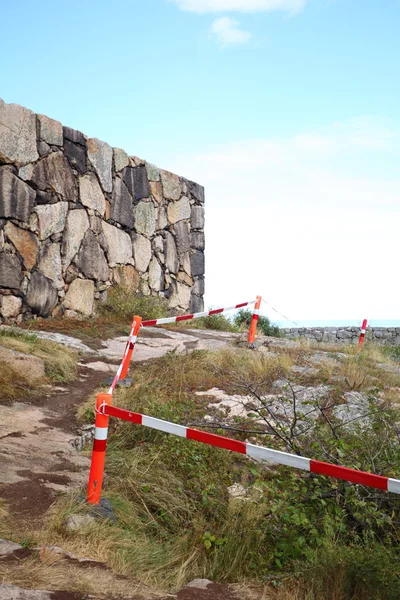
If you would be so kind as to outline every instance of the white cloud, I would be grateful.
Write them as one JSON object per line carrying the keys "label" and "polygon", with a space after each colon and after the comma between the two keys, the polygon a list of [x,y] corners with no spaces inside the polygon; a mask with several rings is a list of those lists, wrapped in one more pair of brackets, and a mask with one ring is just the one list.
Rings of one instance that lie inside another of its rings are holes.
{"label": "white cloud", "polygon": [[206,186],[206,303],[215,306],[243,301],[262,293],[271,304],[293,319],[326,319],[399,318],[398,301],[400,294],[400,281],[396,274],[398,269],[398,225],[400,221],[400,131],[381,122],[369,119],[354,119],[345,123],[338,123],[324,129],[287,137],[244,140],[212,148],[206,153],[175,157],[168,167]]}
{"label": "white cloud", "polygon": [[239,28],[239,21],[236,20],[229,17],[221,17],[214,21],[211,27],[211,32],[223,46],[236,45],[244,44],[252,37],[251,33]]}
{"label": "white cloud", "polygon": [[170,0],[179,6],[183,10],[199,13],[209,13],[233,11],[238,12],[265,12],[277,10],[282,10],[291,13],[295,13],[301,11],[309,0]]}

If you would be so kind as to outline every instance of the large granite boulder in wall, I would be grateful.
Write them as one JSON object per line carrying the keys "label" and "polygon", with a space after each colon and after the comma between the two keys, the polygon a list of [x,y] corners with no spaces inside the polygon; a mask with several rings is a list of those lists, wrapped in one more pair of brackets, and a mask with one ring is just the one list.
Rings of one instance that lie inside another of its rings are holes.
{"label": "large granite boulder in wall", "polygon": [[146,168],[144,165],[142,165],[135,167],[127,166],[122,172],[122,177],[124,182],[132,196],[135,201],[141,200],[143,198],[147,198],[150,194],[150,188]]}
{"label": "large granite boulder in wall", "polygon": [[113,278],[115,283],[128,290],[134,292],[136,292],[139,286],[140,280],[139,275],[137,271],[134,267],[130,265],[124,266],[118,266],[113,269]]}
{"label": "large granite boulder in wall", "polygon": [[102,222],[102,229],[107,247],[107,253],[109,264],[112,267],[118,264],[128,264],[132,257],[132,244],[130,236],[125,232],[106,222]]}
{"label": "large granite boulder in wall", "polygon": [[88,156],[98,176],[103,189],[106,192],[112,192],[112,172],[113,150],[107,143],[94,138],[87,139]]}
{"label": "large granite boulder in wall", "polygon": [[60,243],[51,243],[43,245],[40,254],[40,258],[38,264],[38,271],[40,272],[48,278],[58,290],[64,289],[64,282],[62,276],[62,268],[60,247]]}
{"label": "large granite boulder in wall", "polygon": [[134,210],[134,220],[135,228],[136,232],[145,236],[149,238],[153,236],[155,232],[155,228],[156,224],[155,219],[155,208],[153,202],[144,202],[142,201],[137,204]]}
{"label": "large granite boulder in wall", "polygon": [[169,202],[167,209],[168,219],[171,224],[173,224],[181,220],[190,218],[191,210],[190,206],[190,202],[188,198],[184,196],[179,201],[175,202]]}
{"label": "large granite boulder in wall", "polygon": [[33,171],[32,180],[38,189],[53,192],[61,195],[63,199],[75,203],[78,199],[78,192],[75,178],[71,168],[67,160],[62,152],[55,152],[40,160],[36,165]]}
{"label": "large granite boulder in wall", "polygon": [[89,173],[79,178],[79,186],[80,200],[83,205],[97,212],[102,216],[104,216],[106,208],[106,203],[104,195],[98,180],[94,173]]}
{"label": "large granite boulder in wall", "polygon": [[41,205],[36,207],[34,213],[37,221],[35,227],[35,231],[37,231],[40,240],[44,240],[56,233],[60,233],[64,230],[65,226],[68,209],[68,202],[57,202],[59,203],[48,205]]}
{"label": "large granite boulder in wall", "polygon": [[135,264],[136,269],[141,272],[146,272],[150,262],[152,254],[151,243],[148,239],[141,235],[137,234],[133,236],[133,249]]}
{"label": "large granite boulder in wall", "polygon": [[35,199],[35,191],[13,174],[6,166],[0,169],[0,218],[12,218],[25,223],[28,223]]}
{"label": "large granite boulder in wall", "polygon": [[107,281],[109,276],[108,264],[104,252],[101,248],[93,232],[90,229],[86,234],[74,263],[85,276],[86,278],[101,281]]}
{"label": "large granite boulder in wall", "polygon": [[117,173],[126,167],[130,164],[130,161],[129,157],[125,151],[121,149],[117,148],[113,148],[114,164],[114,168]]}
{"label": "large granite boulder in wall", "polygon": [[78,172],[82,174],[87,171],[86,154],[86,149],[82,146],[68,140],[64,140],[64,152],[71,166],[75,168]]}
{"label": "large granite boulder in wall", "polygon": [[62,251],[63,253],[63,265],[64,269],[68,268],[72,260],[79,250],[83,238],[90,225],[88,216],[85,210],[81,209],[69,211],[66,221],[66,226],[64,231]]}
{"label": "large granite boulder in wall", "polygon": [[0,163],[13,163],[17,166],[21,166],[37,160],[39,156],[37,150],[36,115],[31,111],[18,105],[4,103],[0,98]]}
{"label": "large granite boulder in wall", "polygon": [[161,178],[164,195],[167,199],[174,200],[179,200],[182,193],[182,184],[180,178],[176,175],[167,171],[162,170],[161,173]]}
{"label": "large granite boulder in wall", "polygon": [[111,211],[110,215],[112,220],[131,229],[134,227],[133,204],[131,195],[123,181],[118,177],[115,179],[114,186],[111,207]]}
{"label": "large granite boulder in wall", "polygon": [[191,272],[192,276],[199,276],[204,275],[205,271],[205,262],[204,253],[202,252],[196,251],[195,253],[191,255],[190,259],[191,263]]}
{"label": "large granite boulder in wall", "polygon": [[165,237],[165,262],[166,266],[171,273],[176,274],[179,269],[179,262],[177,250],[174,236],[170,232],[166,232]]}
{"label": "large granite boulder in wall", "polygon": [[75,279],[70,285],[64,300],[64,307],[89,317],[93,312],[95,284],[92,280]]}
{"label": "large granite boulder in wall", "polygon": [[177,248],[179,255],[185,254],[190,251],[190,242],[188,225],[186,221],[180,221],[175,224],[174,228],[176,235],[176,240]]}
{"label": "large granite boulder in wall", "polygon": [[19,290],[22,282],[23,277],[21,265],[18,259],[14,254],[10,254],[3,252],[0,255],[0,287],[10,289]]}
{"label": "large granite boulder in wall", "polygon": [[39,248],[39,244],[36,236],[29,231],[20,228],[16,226],[9,220],[4,228],[4,232],[7,238],[14,246],[22,258],[24,265],[27,270],[31,270],[35,266],[37,259]]}
{"label": "large granite boulder in wall", "polygon": [[61,123],[42,114],[38,114],[37,116],[39,123],[39,135],[40,139],[44,141],[49,145],[63,146],[63,128]]}
{"label": "large granite boulder in wall", "polygon": [[48,317],[55,306],[56,306],[58,297],[56,288],[52,284],[51,280],[41,273],[35,271],[31,276],[25,299],[26,304],[30,307],[33,313],[43,317]]}

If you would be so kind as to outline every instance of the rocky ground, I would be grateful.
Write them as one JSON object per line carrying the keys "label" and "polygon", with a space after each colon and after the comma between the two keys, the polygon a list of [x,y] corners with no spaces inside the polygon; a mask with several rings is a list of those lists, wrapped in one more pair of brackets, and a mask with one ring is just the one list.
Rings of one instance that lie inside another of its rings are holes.
{"label": "rocky ground", "polygon": [[[81,429],[76,420],[76,408],[91,394],[102,387],[107,377],[115,373],[126,344],[126,337],[117,337],[100,344],[98,350],[94,350],[74,338],[55,333],[38,332],[39,336],[79,350],[81,355],[77,380],[65,386],[46,386],[40,396],[0,406],[0,454],[2,458],[2,469],[0,473],[0,497],[5,501],[10,516],[16,522],[40,525],[41,520],[59,493],[86,485],[90,460],[78,451],[92,436],[93,428]],[[238,335],[204,331],[171,331],[149,328],[141,333],[132,361],[144,361],[159,357],[170,351],[183,352],[187,350],[218,349],[230,344]],[[18,544],[0,541],[0,569],[6,562],[11,565],[22,559],[40,557],[47,563],[60,562],[79,568],[105,569],[105,565],[94,564],[91,560],[79,560],[57,548],[26,549]],[[94,597],[71,592],[29,590],[9,585],[5,576],[0,587],[0,598],[6,600],[75,600]],[[232,589],[216,585],[206,580],[199,580],[181,590],[178,594],[166,596],[180,600],[233,600],[239,597]],[[138,583],[138,595],[129,595],[126,589],[124,598],[132,600],[161,597]]]}
{"label": "rocky ground", "polygon": [[[76,488],[85,488],[90,464],[88,456],[79,452],[93,437],[93,426],[81,427],[76,418],[77,407],[102,388],[107,390],[106,379],[115,373],[124,351],[127,338],[123,336],[87,345],[81,341],[65,335],[40,331],[37,335],[79,351],[78,378],[69,385],[48,385],[42,388],[42,394],[0,405],[0,454],[2,458],[2,469],[0,473],[0,518],[3,499],[8,515],[22,529],[40,527],[44,516],[60,493]],[[134,583],[114,574],[107,565],[86,557],[77,557],[57,547],[22,545],[0,539],[0,600],[70,600],[104,598],[123,598],[127,600],[147,600],[173,598],[177,600],[220,600],[259,599],[258,593],[229,586],[220,586],[206,580],[197,580],[175,594],[164,595],[139,583]],[[267,356],[276,357],[282,348],[293,355],[294,362],[291,368],[294,383],[277,379],[273,385],[273,393],[262,398],[263,406],[267,403],[276,420],[289,418],[294,393],[298,408],[309,406],[325,396],[335,378],[346,379],[351,389],[344,391],[338,405],[333,408],[335,417],[346,423],[358,420],[368,407],[367,396],[356,389],[358,382],[352,372],[339,375],[338,368],[346,362],[346,355],[336,349],[300,350],[297,342],[267,338],[259,340],[258,350]],[[240,334],[209,331],[147,328],[142,331],[133,356],[133,362],[146,361],[161,357],[171,351],[180,353],[196,350],[218,350],[229,345],[242,343]],[[196,393],[210,401],[202,424],[233,424],[237,418],[245,418],[259,409],[253,395],[230,395],[219,387]],[[41,569],[51,569],[53,579],[50,591],[26,589],[32,587],[30,580],[18,575],[18,566],[30,564],[36,580],[40,581]],[[79,589],[79,582],[83,580],[85,589],[90,586],[87,578],[98,581],[99,595],[63,590],[57,578],[61,571],[68,574],[74,583],[69,589]],[[376,364],[377,369],[387,377],[395,377],[398,391],[399,367],[393,364]],[[245,489],[230,490],[231,497],[245,495]],[[329,382],[321,381],[321,374],[330,372]],[[369,375],[371,386],[379,373]],[[309,410],[309,423],[317,417]],[[13,573],[12,579],[7,575],[8,569]],[[264,593],[264,599],[275,597]],[[7,537],[1,527],[0,536]]]}

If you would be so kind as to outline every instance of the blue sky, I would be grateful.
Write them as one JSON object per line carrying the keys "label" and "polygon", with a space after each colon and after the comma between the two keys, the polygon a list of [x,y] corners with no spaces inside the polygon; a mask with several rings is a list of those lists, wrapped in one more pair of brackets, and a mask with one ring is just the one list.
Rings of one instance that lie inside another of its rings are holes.
{"label": "blue sky", "polygon": [[6,102],[16,102],[176,172],[198,180],[207,187],[207,304],[242,301],[259,292],[292,318],[400,318],[399,302],[400,130],[399,36],[400,0],[130,0],[71,0],[64,2],[23,0],[12,4],[3,0],[0,23],[1,74],[0,95]]}

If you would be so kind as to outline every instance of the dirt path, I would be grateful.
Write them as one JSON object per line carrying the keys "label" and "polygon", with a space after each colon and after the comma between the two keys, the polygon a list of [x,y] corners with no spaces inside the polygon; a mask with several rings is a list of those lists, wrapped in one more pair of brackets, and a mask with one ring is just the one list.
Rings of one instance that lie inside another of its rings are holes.
{"label": "dirt path", "polygon": [[[0,497],[6,501],[11,516],[23,521],[39,521],[54,501],[58,493],[73,488],[84,487],[88,477],[89,459],[78,452],[71,442],[79,433],[76,412],[78,406],[105,381],[106,377],[114,374],[123,353],[127,339],[124,335],[98,345],[98,350],[87,350],[82,354],[77,379],[72,384],[47,388],[41,396],[0,407],[0,454],[2,467],[0,473]],[[172,331],[149,328],[142,332],[133,356],[133,362],[148,360],[162,356],[172,350],[179,352],[197,349],[216,349],[228,345],[235,336],[216,332]],[[70,345],[74,343],[71,339],[58,335],[56,341]],[[39,332],[43,337],[46,332]]]}

